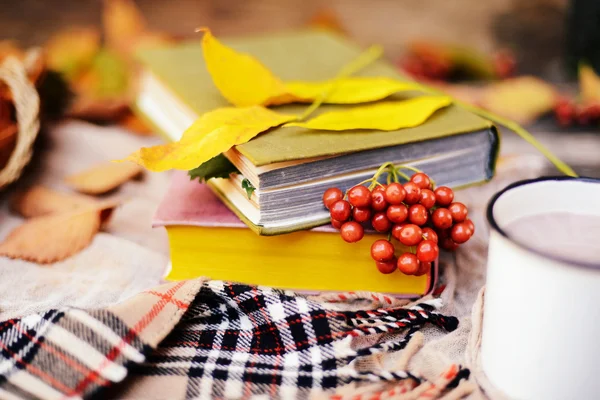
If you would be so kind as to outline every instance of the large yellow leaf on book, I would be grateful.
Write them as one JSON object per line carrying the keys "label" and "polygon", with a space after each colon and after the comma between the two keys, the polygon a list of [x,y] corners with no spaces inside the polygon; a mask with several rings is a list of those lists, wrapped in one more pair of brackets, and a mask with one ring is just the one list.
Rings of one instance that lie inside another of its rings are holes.
{"label": "large yellow leaf on book", "polygon": [[417,126],[425,122],[434,112],[451,104],[453,99],[443,96],[422,96],[403,101],[396,101],[384,102],[324,113],[306,122],[292,123],[285,126],[295,126],[319,130],[341,131],[359,129],[371,129],[389,131]]}
{"label": "large yellow leaf on book", "polygon": [[260,133],[279,125],[295,120],[297,116],[281,114],[260,106],[237,108],[230,107],[217,109],[207,113],[196,120],[184,133],[180,141],[141,149],[129,156],[126,160],[132,161],[152,171],[159,172],[171,169],[190,170],[197,167],[203,163],[239,144],[245,143]]}
{"label": "large yellow leaf on book", "polygon": [[224,97],[231,103],[239,107],[274,104],[279,102],[275,99],[281,98],[281,103],[291,102],[295,99],[288,98],[284,83],[253,56],[237,52],[218,41],[207,28],[202,28],[204,35],[202,41],[202,47],[206,66],[216,86]]}
{"label": "large yellow leaf on book", "polygon": [[284,82],[253,56],[238,52],[217,40],[208,29],[203,28],[204,36],[202,40],[202,46],[205,63],[214,83],[224,97],[232,104],[241,107],[256,105],[277,105],[297,102],[308,103],[318,100],[332,104],[355,104],[380,100],[398,92],[420,90],[421,86],[416,83],[384,77],[356,77],[352,78],[345,76],[371,62],[381,54],[377,48],[371,48],[342,70],[339,76],[330,80],[317,82],[300,81]]}
{"label": "large yellow leaf on book", "polygon": [[289,92],[296,98],[309,102],[316,100],[321,96],[325,96],[324,102],[330,104],[353,104],[370,102],[383,99],[395,93],[409,91],[418,91],[422,89],[422,86],[415,82],[405,81],[384,77],[352,77],[320,82],[287,82],[285,86]]}

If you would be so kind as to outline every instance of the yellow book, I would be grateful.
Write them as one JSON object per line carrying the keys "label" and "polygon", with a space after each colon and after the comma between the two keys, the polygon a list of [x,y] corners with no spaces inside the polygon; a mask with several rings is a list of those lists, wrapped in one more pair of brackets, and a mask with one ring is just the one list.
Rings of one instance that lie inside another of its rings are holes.
{"label": "yellow book", "polygon": [[437,277],[437,263],[433,264],[431,271],[423,276],[407,276],[398,271],[385,275],[379,272],[370,256],[370,247],[373,241],[386,236],[374,233],[366,234],[364,239],[357,243],[351,244],[344,242],[336,230],[328,226],[276,236],[258,236],[223,204],[207,186],[191,180],[183,171],[173,174],[172,184],[155,215],[154,227],[166,227],[169,239],[172,265],[167,280],[191,279],[203,276],[215,279],[269,286],[306,292],[335,291],[376,291],[403,297],[419,297],[432,291]]}

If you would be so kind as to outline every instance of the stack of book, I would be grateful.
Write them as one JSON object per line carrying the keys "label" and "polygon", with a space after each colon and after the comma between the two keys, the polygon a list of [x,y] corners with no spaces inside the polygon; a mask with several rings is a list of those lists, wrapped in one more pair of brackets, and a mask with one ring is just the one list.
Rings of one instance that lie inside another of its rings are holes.
{"label": "stack of book", "polygon": [[[499,143],[498,132],[491,123],[456,106],[450,106],[437,112],[422,125],[393,132],[366,130],[347,132],[310,131],[299,127],[275,128],[223,154],[239,172],[228,179],[214,178],[203,184],[192,180],[183,172],[174,173],[172,185],[157,213],[154,225],[167,227],[170,239],[172,263],[169,279],[184,279],[200,276],[307,291],[376,291],[411,297],[422,295],[432,290],[437,276],[436,262],[429,274],[417,277],[398,274],[383,275],[378,272],[369,256],[371,239],[348,245],[329,224],[329,213],[322,203],[323,192],[330,187],[337,187],[344,191],[371,176],[384,161],[411,166],[424,171],[440,185],[459,187],[486,181],[493,176]],[[140,56],[144,69],[135,106],[139,114],[150,123],[169,140],[178,140],[183,132],[203,113],[228,104],[214,85],[204,65],[201,47],[196,41],[162,49],[148,50]],[[271,36],[234,39],[224,42],[235,49],[254,55],[279,77],[286,80],[328,80],[360,53],[360,49],[340,37],[321,31],[305,31]],[[381,60],[362,70],[358,75],[403,78],[392,66]],[[306,106],[287,105],[276,108],[283,113],[300,113]],[[242,186],[243,179],[255,188],[250,197]],[[409,93],[391,96],[397,99],[419,95]],[[336,107],[323,105],[316,114]],[[371,231],[368,237],[386,237]]]}

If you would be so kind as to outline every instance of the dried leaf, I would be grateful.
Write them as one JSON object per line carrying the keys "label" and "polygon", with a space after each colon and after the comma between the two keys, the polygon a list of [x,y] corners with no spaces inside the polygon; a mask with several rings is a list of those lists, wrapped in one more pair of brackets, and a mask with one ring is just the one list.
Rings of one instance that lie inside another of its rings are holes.
{"label": "dried leaf", "polygon": [[582,64],[579,68],[579,82],[581,95],[581,99],[584,104],[600,104],[600,77],[597,75],[592,67],[588,65]]}
{"label": "dried leaf", "polygon": [[285,126],[295,126],[319,130],[340,131],[358,129],[371,129],[388,131],[417,126],[425,122],[434,112],[451,104],[452,98],[441,96],[422,96],[403,101],[384,102],[324,113],[306,122],[288,124]]}
{"label": "dried leaf", "polygon": [[145,19],[135,4],[132,0],[104,0],[103,19],[104,33],[107,46],[111,49],[123,55],[129,55],[138,39],[146,33],[146,23]]}
{"label": "dried leaf", "polygon": [[92,168],[66,178],[65,182],[78,191],[82,193],[94,195],[104,194],[117,188],[126,182],[140,175],[144,171],[138,165],[132,164],[123,164],[107,163]]}
{"label": "dried leaf", "polygon": [[96,54],[90,67],[74,84],[76,91],[80,94],[93,98],[118,98],[126,94],[128,87],[129,73],[127,65],[123,59],[117,54],[108,50],[104,49]]}
{"label": "dried leaf", "polygon": [[544,114],[552,110],[557,101],[557,93],[553,86],[537,78],[529,76],[524,76],[516,78],[510,79],[489,86],[485,91],[481,99],[481,107],[501,116],[512,120],[521,124],[525,124],[533,122]]}
{"label": "dried leaf", "polygon": [[287,82],[285,86],[288,92],[294,97],[304,101],[311,102],[323,95],[324,93],[328,93],[324,102],[331,104],[355,104],[375,101],[383,99],[397,92],[418,91],[422,86],[414,82],[404,81],[382,77],[354,77],[329,81],[319,82]]}
{"label": "dried leaf", "polygon": [[129,83],[129,72],[127,64],[116,54],[107,50],[102,50],[95,56],[90,68],[73,82],[73,87],[77,95],[67,113],[67,116],[96,121],[102,121],[115,120],[126,114],[130,102]]}
{"label": "dried leaf", "polygon": [[83,27],[67,28],[52,36],[46,45],[47,60],[49,68],[61,73],[69,80],[73,79],[85,70],[90,67],[95,56],[100,49],[100,33],[95,28]]}
{"label": "dried leaf", "polygon": [[120,118],[119,123],[121,126],[133,133],[137,134],[141,136],[149,136],[153,135],[153,131],[146,123],[131,112],[127,112]]}
{"label": "dried leaf", "polygon": [[90,207],[96,203],[94,199],[90,197],[77,194],[58,192],[42,186],[34,186],[28,190],[17,194],[11,198],[11,209],[26,218],[30,218],[50,214],[69,212],[82,207]]}
{"label": "dried leaf", "polygon": [[222,108],[206,113],[197,120],[184,132],[180,141],[169,143],[148,148],[142,148],[129,156],[126,160],[132,161],[152,171],[158,172],[171,169],[190,170],[237,145],[245,143],[260,133],[274,127],[296,119],[296,116],[280,114],[260,106],[242,108]]}
{"label": "dried leaf", "polygon": [[75,254],[88,246],[99,229],[101,224],[100,215],[98,211],[93,210],[84,212],[44,216],[32,219],[12,231],[0,246],[0,256],[30,261],[38,263],[51,263],[63,260]]}
{"label": "dried leaf", "polygon": [[315,14],[310,20],[308,24],[310,26],[313,28],[326,30],[343,35],[346,35],[347,33],[334,10],[330,9],[322,9]]}
{"label": "dried leaf", "polygon": [[210,30],[202,28],[204,35],[202,41],[202,47],[206,66],[216,86],[224,97],[231,103],[239,107],[244,107],[257,105],[278,104],[292,101],[286,93],[286,88],[283,82],[254,57],[247,54],[240,53],[224,45],[213,36]]}

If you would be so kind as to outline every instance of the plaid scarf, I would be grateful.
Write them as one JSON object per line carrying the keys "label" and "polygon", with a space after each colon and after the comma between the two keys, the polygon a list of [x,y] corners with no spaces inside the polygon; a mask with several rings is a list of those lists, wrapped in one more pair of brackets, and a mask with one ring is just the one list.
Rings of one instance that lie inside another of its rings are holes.
{"label": "plaid scarf", "polygon": [[[189,281],[165,285],[140,295],[122,304],[105,310],[87,311],[72,309],[53,310],[0,324],[0,398],[41,398],[46,399],[102,397],[171,399],[178,398],[216,398],[237,399],[261,396],[268,398],[307,398],[332,391],[351,382],[404,382],[403,388],[426,387],[421,379],[406,371],[364,370],[354,367],[358,359],[379,353],[401,350],[421,327],[430,322],[446,330],[455,330],[458,320],[437,313],[438,300],[431,300],[403,308],[384,308],[362,311],[336,311],[289,291],[214,281]],[[351,344],[354,337],[399,332],[405,335],[384,335],[392,339],[356,350]],[[467,370],[455,369],[453,375],[446,377],[444,389],[456,386]]]}

